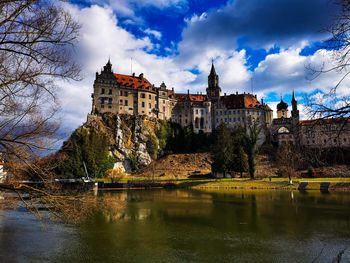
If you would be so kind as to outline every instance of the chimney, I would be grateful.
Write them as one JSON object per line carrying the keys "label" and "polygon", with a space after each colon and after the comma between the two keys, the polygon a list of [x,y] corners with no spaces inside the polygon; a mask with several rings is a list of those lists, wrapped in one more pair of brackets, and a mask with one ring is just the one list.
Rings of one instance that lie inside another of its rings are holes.
{"label": "chimney", "polygon": [[224,93],[225,98],[226,97],[226,93]]}
{"label": "chimney", "polygon": [[140,78],[142,81],[144,74],[142,72],[139,76],[139,80]]}
{"label": "chimney", "polygon": [[202,92],[200,92],[200,95],[202,95]]}
{"label": "chimney", "polygon": [[246,94],[246,92],[243,93]]}
{"label": "chimney", "polygon": [[255,98],[257,98],[257,95],[255,93]]}
{"label": "chimney", "polygon": [[262,97],[261,102],[261,104],[264,105],[264,101]]}
{"label": "chimney", "polygon": [[172,92],[174,92],[174,88],[172,86]]}
{"label": "chimney", "polygon": [[189,88],[187,91],[187,92],[189,96]]}
{"label": "chimney", "polygon": [[238,91],[236,91],[236,95],[238,95]]}
{"label": "chimney", "polygon": [[132,76],[133,77],[135,77],[135,73],[133,71]]}

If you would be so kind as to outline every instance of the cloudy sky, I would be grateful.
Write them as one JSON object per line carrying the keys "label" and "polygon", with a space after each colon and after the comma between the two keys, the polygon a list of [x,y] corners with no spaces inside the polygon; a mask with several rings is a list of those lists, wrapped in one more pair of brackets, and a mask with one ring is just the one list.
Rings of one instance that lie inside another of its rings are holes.
{"label": "cloudy sky", "polygon": [[[220,78],[220,85],[225,93],[241,92],[255,92],[259,99],[263,98],[274,110],[282,95],[285,101],[290,102],[293,88],[301,105],[305,98],[326,91],[338,81],[340,76],[335,73],[328,74],[311,81],[310,73],[307,69],[310,65],[314,68],[319,68],[330,63],[332,51],[324,49],[323,41],[330,36],[324,31],[333,22],[339,8],[330,0],[171,0],[70,0],[65,6],[81,24],[80,40],[76,47],[76,60],[81,63],[83,82],[63,83],[61,97],[64,131],[68,134],[85,121],[86,115],[91,109],[91,95],[95,72],[100,70],[110,56],[115,72],[130,74],[132,60],[132,71],[137,74],[144,73],[146,78],[156,85],[164,81],[168,87],[174,87],[177,92],[185,92],[189,89],[194,93],[205,90],[212,58]],[[346,83],[338,92],[347,92]]]}

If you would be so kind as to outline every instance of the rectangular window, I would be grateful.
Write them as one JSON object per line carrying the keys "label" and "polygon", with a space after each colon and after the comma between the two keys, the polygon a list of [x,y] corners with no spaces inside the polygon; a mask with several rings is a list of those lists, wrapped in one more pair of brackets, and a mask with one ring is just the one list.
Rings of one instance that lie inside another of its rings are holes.
{"label": "rectangular window", "polygon": [[128,106],[128,100],[125,100],[124,103],[125,106]]}
{"label": "rectangular window", "polygon": [[103,87],[101,90],[101,94],[105,94],[105,89]]}
{"label": "rectangular window", "polygon": [[128,91],[125,91],[124,94],[124,96],[128,96]]}
{"label": "rectangular window", "polygon": [[152,107],[151,103],[149,103],[149,109],[153,108]]}
{"label": "rectangular window", "polygon": [[198,109],[197,110],[196,108],[195,113],[198,114]]}
{"label": "rectangular window", "polygon": [[145,98],[145,94],[143,93],[142,92],[140,96],[142,97],[140,98]]}
{"label": "rectangular window", "polygon": [[120,91],[120,96],[123,96],[123,91]]}
{"label": "rectangular window", "polygon": [[165,112],[165,106],[163,106],[163,112]]}
{"label": "rectangular window", "polygon": [[112,104],[112,98],[108,98],[108,104]]}
{"label": "rectangular window", "polygon": [[109,95],[112,95],[112,89],[109,89]]}
{"label": "rectangular window", "polygon": [[204,110],[201,110],[201,114],[203,115],[204,114]]}
{"label": "rectangular window", "polygon": [[149,99],[152,99],[152,97],[153,96],[149,95]]}
{"label": "rectangular window", "polygon": [[120,104],[122,105],[123,104],[123,100],[120,100]]}
{"label": "rectangular window", "polygon": [[142,102],[142,106],[144,109],[145,105],[145,102]]}

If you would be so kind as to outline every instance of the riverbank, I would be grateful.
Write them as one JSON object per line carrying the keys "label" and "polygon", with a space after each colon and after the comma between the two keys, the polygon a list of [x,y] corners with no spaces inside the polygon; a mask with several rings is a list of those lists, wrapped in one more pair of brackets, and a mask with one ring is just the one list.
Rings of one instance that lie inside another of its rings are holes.
{"label": "riverbank", "polygon": [[143,188],[166,188],[189,189],[215,189],[219,190],[224,189],[271,190],[291,190],[312,191],[316,190],[321,191],[332,191],[350,192],[350,178],[316,178],[310,179],[294,178],[292,179],[293,183],[289,183],[288,178],[273,178],[255,179],[253,180],[245,178],[237,178],[213,179],[211,178],[195,179],[155,180],[151,180],[144,178],[133,178],[133,180],[129,180],[125,179],[114,183],[106,181],[99,183],[99,189],[102,190],[128,189]]}

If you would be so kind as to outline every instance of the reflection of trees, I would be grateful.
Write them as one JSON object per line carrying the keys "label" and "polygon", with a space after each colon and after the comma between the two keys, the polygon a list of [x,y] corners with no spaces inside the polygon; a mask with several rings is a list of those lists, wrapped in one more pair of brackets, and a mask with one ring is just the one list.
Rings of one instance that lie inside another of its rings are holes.
{"label": "reflection of trees", "polygon": [[[295,192],[292,200],[290,192],[266,191],[250,191],[207,192],[179,190],[174,191],[157,190],[153,191],[134,191],[104,194],[98,198],[107,202],[107,210],[99,213],[83,227],[79,242],[84,245],[89,261],[120,262],[130,261],[137,262],[145,262],[208,261],[214,258],[219,262],[231,259],[253,262],[255,258],[263,257],[260,262],[272,262],[284,258],[292,259],[295,255],[288,254],[284,255],[282,251],[285,245],[295,245],[300,248],[300,242],[319,242],[317,233],[321,231],[326,235],[341,230],[348,229],[350,212],[344,205],[350,203],[350,197],[346,195],[339,195],[303,194]],[[126,203],[121,207],[115,206],[118,202]],[[349,235],[349,231],[344,231],[343,236]]]}

